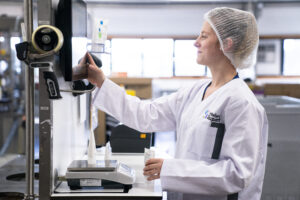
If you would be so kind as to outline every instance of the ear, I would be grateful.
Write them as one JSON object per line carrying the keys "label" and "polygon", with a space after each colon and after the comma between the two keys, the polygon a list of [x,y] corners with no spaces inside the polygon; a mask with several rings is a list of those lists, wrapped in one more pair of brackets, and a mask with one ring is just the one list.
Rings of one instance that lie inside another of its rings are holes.
{"label": "ear", "polygon": [[225,52],[229,52],[232,51],[233,47],[233,40],[230,38],[226,38],[223,43],[223,47]]}

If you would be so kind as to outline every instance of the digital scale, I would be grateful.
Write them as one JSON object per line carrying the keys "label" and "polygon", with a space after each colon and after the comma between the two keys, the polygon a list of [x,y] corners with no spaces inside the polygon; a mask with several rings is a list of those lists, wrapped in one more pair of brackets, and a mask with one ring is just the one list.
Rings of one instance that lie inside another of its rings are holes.
{"label": "digital scale", "polygon": [[132,185],[135,181],[135,170],[131,168],[124,164],[120,163],[116,160],[97,160],[95,165],[88,165],[87,160],[74,160],[69,166],[66,173],[66,177],[68,185],[71,190],[86,189],[99,189],[99,192],[113,192],[111,191],[128,193],[129,189],[131,189]]}

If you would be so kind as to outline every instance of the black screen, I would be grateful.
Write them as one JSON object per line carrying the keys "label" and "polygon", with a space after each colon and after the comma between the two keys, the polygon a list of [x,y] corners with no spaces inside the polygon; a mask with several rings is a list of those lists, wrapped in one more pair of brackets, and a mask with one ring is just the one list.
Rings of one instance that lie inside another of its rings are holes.
{"label": "black screen", "polygon": [[60,0],[56,11],[55,22],[56,26],[60,29],[63,34],[64,38],[64,43],[62,48],[60,51],[60,57],[59,62],[60,68],[66,81],[72,81],[72,68],[77,64],[72,60],[76,59],[78,60],[81,58],[72,58],[77,53],[74,51],[81,51],[85,52],[85,49],[79,49],[73,48],[72,43],[72,38],[76,37],[83,38],[87,38],[87,12],[86,3],[81,0]]}

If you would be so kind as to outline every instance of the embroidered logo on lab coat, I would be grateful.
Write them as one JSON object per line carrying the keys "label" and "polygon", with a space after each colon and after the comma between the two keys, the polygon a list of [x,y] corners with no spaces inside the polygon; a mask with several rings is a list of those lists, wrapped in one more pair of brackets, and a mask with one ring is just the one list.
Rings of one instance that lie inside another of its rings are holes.
{"label": "embroidered logo on lab coat", "polygon": [[212,122],[220,122],[220,115],[217,114],[209,111],[210,110],[206,110],[203,117],[206,119],[210,120]]}

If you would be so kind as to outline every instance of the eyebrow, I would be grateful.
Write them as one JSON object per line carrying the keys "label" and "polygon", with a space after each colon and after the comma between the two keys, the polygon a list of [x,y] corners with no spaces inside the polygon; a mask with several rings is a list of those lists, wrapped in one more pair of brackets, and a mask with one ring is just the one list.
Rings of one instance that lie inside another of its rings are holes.
{"label": "eyebrow", "polygon": [[201,31],[201,34],[206,33],[204,34],[209,34],[209,33],[205,31]]}

